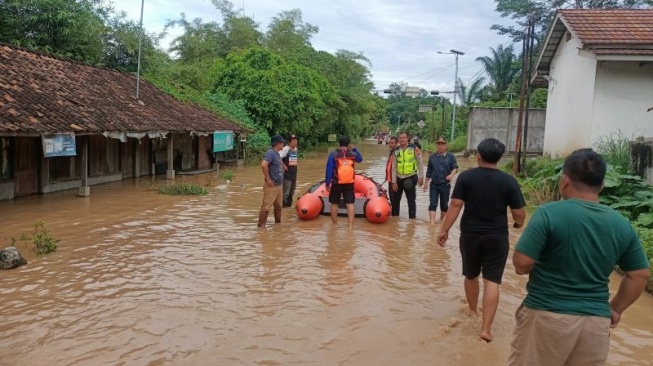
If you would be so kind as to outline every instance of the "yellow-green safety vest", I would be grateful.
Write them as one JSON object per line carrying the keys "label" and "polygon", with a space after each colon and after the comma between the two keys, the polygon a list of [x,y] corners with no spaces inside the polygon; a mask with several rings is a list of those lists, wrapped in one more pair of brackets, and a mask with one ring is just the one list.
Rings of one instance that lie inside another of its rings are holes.
{"label": "yellow-green safety vest", "polygon": [[412,175],[416,173],[418,169],[416,153],[415,149],[411,147],[407,147],[404,151],[399,147],[395,152],[395,156],[397,160],[397,173],[400,175]]}

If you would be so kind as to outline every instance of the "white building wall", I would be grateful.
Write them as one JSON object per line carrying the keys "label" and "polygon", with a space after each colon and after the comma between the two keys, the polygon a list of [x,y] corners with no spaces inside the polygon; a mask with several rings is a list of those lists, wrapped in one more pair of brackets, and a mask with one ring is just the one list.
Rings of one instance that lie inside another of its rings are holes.
{"label": "white building wall", "polygon": [[646,65],[640,66],[640,62],[626,62],[622,61],[604,62],[599,61],[594,91],[593,120],[591,130],[592,143],[603,136],[609,136],[619,131],[626,137],[633,140],[638,137],[653,137],[653,113],[646,110],[653,107],[653,65]]}
{"label": "white building wall", "polygon": [[590,130],[592,117],[594,86],[597,62],[591,54],[579,53],[579,49],[582,45],[578,39],[573,36],[568,42],[564,36],[551,64],[546,117],[546,125],[544,139],[544,154],[562,158],[576,149],[591,146]]}

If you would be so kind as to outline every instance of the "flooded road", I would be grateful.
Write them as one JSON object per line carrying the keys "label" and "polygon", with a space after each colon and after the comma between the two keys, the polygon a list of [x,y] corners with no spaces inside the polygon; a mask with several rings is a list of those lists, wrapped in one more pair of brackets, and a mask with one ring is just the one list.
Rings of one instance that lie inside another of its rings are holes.
{"label": "flooded road", "polygon": [[[457,247],[458,229],[456,225],[445,250],[434,242],[439,226],[428,225],[428,195],[418,190],[418,220],[408,220],[404,198],[401,216],[381,225],[370,224],[363,218],[357,219],[351,232],[343,218],[335,228],[325,215],[313,221],[298,221],[293,209],[284,209],[282,224],[258,231],[256,222],[263,192],[260,167],[233,168],[236,177],[230,184],[212,174],[179,178],[211,186],[211,194],[201,197],[163,197],[150,189],[151,177],[92,187],[92,197],[80,198],[72,191],[0,203],[0,246],[9,245],[9,238],[28,231],[34,222],[42,219],[53,235],[61,240],[59,251],[39,258],[17,245],[30,264],[14,270],[1,272],[0,301],[0,365],[475,365],[505,365],[514,324],[513,313],[523,297],[526,279],[516,276],[508,263],[494,330],[495,341],[489,344],[478,340],[479,320],[466,316],[460,258]],[[628,311],[612,336],[609,365],[653,365],[653,297],[645,295]],[[387,151],[385,145],[362,144],[360,148],[365,160],[358,168],[382,182]],[[298,194],[323,176],[326,155],[300,160]],[[612,282],[613,292],[620,279],[616,275]]]}

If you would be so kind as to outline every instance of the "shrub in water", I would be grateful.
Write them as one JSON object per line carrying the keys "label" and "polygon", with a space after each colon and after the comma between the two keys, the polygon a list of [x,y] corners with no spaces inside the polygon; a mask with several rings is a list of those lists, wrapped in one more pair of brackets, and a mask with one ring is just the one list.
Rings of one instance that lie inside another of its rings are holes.
{"label": "shrub in water", "polygon": [[[37,221],[34,225],[32,232],[26,234],[22,234],[19,239],[22,244],[27,248],[39,255],[51,253],[56,251],[58,247],[58,243],[60,240],[53,237],[45,227],[45,223],[42,221]],[[12,245],[17,241],[12,237]]]}
{"label": "shrub in water", "polygon": [[169,185],[165,185],[159,186],[157,190],[159,194],[176,195],[205,195],[209,193],[208,189],[199,185],[189,183],[179,182]]}

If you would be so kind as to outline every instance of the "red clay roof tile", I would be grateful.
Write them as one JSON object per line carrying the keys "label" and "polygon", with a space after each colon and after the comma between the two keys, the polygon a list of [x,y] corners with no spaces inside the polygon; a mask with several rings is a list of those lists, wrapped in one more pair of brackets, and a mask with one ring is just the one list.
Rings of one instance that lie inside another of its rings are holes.
{"label": "red clay roof tile", "polygon": [[563,18],[580,39],[585,46],[604,46],[615,45],[632,46],[636,48],[640,46],[653,46],[653,9],[620,9],[616,10],[594,9],[565,9],[559,11]]}
{"label": "red clay roof tile", "polygon": [[142,104],[135,100],[135,76],[114,70],[95,67],[72,61],[45,55],[6,45],[0,45],[0,122],[0,132],[48,133],[73,131],[94,133],[108,131],[131,131],[212,132],[218,130],[244,131],[242,127],[209,111],[192,104],[180,102],[144,80],[140,84],[140,93]]}

